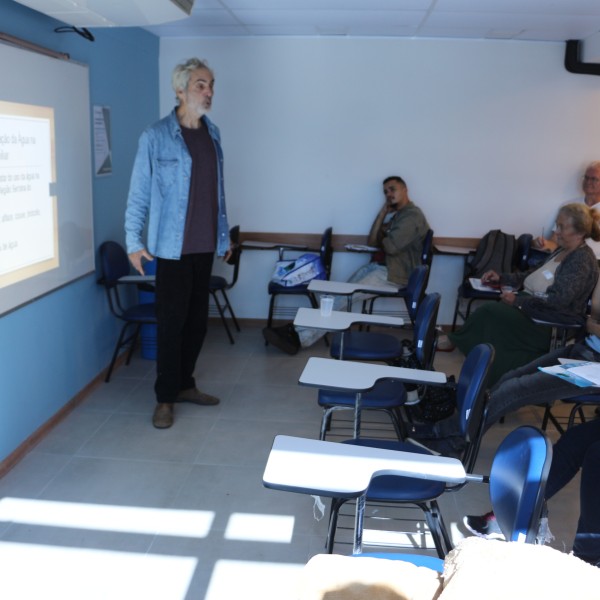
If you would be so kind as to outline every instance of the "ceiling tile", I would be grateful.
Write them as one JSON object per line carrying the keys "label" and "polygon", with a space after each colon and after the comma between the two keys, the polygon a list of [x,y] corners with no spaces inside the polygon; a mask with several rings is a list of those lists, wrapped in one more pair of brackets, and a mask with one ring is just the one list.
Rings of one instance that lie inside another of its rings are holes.
{"label": "ceiling tile", "polygon": [[299,25],[303,26],[310,25],[317,27],[329,27],[333,26],[346,27],[363,24],[392,24],[404,26],[417,26],[426,14],[422,11],[356,11],[346,10],[342,11],[322,10],[268,10],[260,11],[234,10],[234,14],[240,21],[249,25],[267,25],[272,26],[281,25],[288,26]]}
{"label": "ceiling tile", "polygon": [[435,7],[435,12],[459,12],[466,13],[481,12],[504,13],[524,13],[544,15],[548,14],[561,15],[600,15],[600,3],[596,0],[437,0]]}
{"label": "ceiling tile", "polygon": [[435,0],[391,0],[223,0],[222,5],[232,10],[332,10],[341,11],[354,10],[369,11],[392,10],[428,10],[431,5],[435,4]]}
{"label": "ceiling tile", "polygon": [[[195,0],[191,16],[168,23],[145,27],[158,36],[259,36],[263,35],[294,36],[397,36],[520,39],[534,41],[564,41],[568,39],[584,39],[600,31],[600,0]],[[119,25],[145,24],[162,20],[143,19],[143,10],[151,10],[155,13],[169,4],[169,0],[16,0],[22,3],[72,25],[94,27],[105,25],[103,15]],[[74,14],[80,6],[87,10],[87,14]]]}

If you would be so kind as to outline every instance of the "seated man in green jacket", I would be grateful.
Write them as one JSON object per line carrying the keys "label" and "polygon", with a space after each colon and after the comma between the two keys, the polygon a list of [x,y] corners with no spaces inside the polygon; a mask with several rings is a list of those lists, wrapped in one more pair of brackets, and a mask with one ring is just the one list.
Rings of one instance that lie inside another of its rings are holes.
{"label": "seated man in green jacket", "polygon": [[[423,242],[426,234],[430,227],[423,213],[410,199],[405,181],[400,176],[390,176],[383,181],[383,189],[385,200],[371,227],[368,238],[368,244],[381,249],[381,253],[375,255],[373,260],[356,271],[348,282],[374,285],[382,285],[390,282],[405,287],[412,270],[420,264]],[[309,347],[324,335],[323,331],[301,328],[295,329],[292,323],[279,327],[263,328],[263,334],[267,342],[287,353],[292,355],[297,353],[299,349]],[[340,310],[345,306],[346,300],[340,296],[334,299],[334,310]]]}

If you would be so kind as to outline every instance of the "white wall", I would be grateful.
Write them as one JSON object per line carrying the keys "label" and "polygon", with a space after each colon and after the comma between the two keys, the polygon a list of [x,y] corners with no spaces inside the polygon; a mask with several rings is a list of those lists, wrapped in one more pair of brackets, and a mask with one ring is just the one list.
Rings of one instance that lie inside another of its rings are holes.
{"label": "white wall", "polygon": [[[226,160],[226,183],[230,221],[247,231],[320,232],[330,224],[340,234],[365,234],[381,202],[381,179],[396,172],[407,180],[412,199],[423,208],[437,236],[479,237],[493,227],[517,234],[529,231],[537,235],[551,220],[556,206],[578,194],[579,179],[586,162],[600,158],[600,78],[567,73],[563,66],[564,44],[496,41],[380,39],[252,39],[162,39],[160,55],[160,112],[165,115],[174,105],[169,76],[174,64],[192,55],[207,59],[216,73],[216,92],[212,117],[221,129]],[[269,253],[244,253],[241,280],[231,294],[241,317],[263,318],[267,311],[266,283],[275,257]],[[450,322],[462,259],[436,257],[429,289],[443,294],[442,323]],[[337,254],[334,260],[334,278],[345,277],[360,261],[359,257]]]}

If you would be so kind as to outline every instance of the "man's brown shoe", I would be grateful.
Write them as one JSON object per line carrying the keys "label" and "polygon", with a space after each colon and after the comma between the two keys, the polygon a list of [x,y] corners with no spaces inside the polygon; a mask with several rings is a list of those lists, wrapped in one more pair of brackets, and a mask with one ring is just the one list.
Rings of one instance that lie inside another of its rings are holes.
{"label": "man's brown shoe", "polygon": [[155,428],[164,429],[169,428],[173,425],[174,419],[173,403],[158,403],[155,409],[152,420],[153,425]]}
{"label": "man's brown shoe", "polygon": [[216,397],[202,392],[194,387],[180,392],[177,398],[176,402],[187,402],[204,406],[210,406],[219,404],[220,400]]}

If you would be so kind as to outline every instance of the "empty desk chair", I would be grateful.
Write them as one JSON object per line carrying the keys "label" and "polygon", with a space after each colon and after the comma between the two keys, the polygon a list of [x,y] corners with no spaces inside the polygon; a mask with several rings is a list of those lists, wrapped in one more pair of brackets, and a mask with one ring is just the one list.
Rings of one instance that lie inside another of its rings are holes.
{"label": "empty desk chair", "polygon": [[[317,308],[318,304],[315,295],[308,290],[309,282],[294,286],[287,287],[271,281],[268,286],[268,291],[270,298],[267,327],[272,327],[272,324],[276,297],[280,295],[299,295],[307,297],[313,308]],[[329,279],[331,272],[331,267],[333,254],[332,237],[332,228],[328,227],[324,232],[321,239],[319,254],[323,267],[325,268],[326,278]]]}
{"label": "empty desk chair", "polygon": [[155,303],[125,305],[119,290],[120,286],[132,284],[120,282],[120,278],[130,275],[130,263],[126,252],[122,246],[112,241],[107,241],[102,244],[99,249],[101,269],[102,273],[99,282],[105,289],[110,310],[115,317],[124,322],[111,359],[105,379],[107,383],[110,379],[119,351],[126,346],[130,345],[126,360],[126,365],[130,362],[142,325],[147,324],[156,324]]}
{"label": "empty desk chair", "polygon": [[[472,472],[478,452],[483,431],[485,395],[489,370],[494,354],[493,348],[487,344],[481,344],[473,349],[466,358],[460,373],[457,385],[457,408],[460,418],[463,449],[460,457],[468,474]],[[452,544],[441,515],[437,500],[447,489],[444,482],[389,475],[383,475],[372,478],[366,494],[366,501],[389,504],[416,505],[423,511],[439,557],[443,558],[447,552],[451,550]],[[377,439],[358,438],[344,443],[367,447],[433,455],[435,452],[421,445],[414,444],[409,441],[401,442]],[[348,498],[332,498],[329,525],[326,543],[327,552],[332,553],[334,543],[339,511]]]}
{"label": "empty desk chair", "polygon": [[404,302],[411,322],[414,323],[419,305],[425,295],[429,277],[430,265],[421,265],[412,270],[406,287],[401,289],[395,294],[376,295],[363,301],[363,312],[373,313],[375,300],[385,298],[401,298]]}
{"label": "empty desk chair", "polygon": [[[426,296],[419,308],[413,335],[413,342],[414,354],[411,367],[429,370],[433,368],[436,335],[435,329],[441,298],[439,294],[433,293]],[[362,395],[361,410],[376,410],[386,412],[390,417],[394,426],[399,439],[404,439],[405,435],[402,419],[399,410],[406,402],[407,394],[405,385],[399,381],[384,380],[378,382],[372,390]],[[320,433],[320,439],[324,440],[331,425],[331,420],[334,413],[341,410],[353,410],[355,406],[355,394],[340,391],[320,389],[318,393],[318,403],[323,409]],[[361,337],[372,336],[380,337],[387,335],[368,332],[360,333]]]}
{"label": "empty desk chair", "polygon": [[[343,357],[341,353],[341,334],[333,335],[331,349],[331,356],[335,358],[341,358],[349,360],[358,360],[381,361],[393,363],[402,357],[403,348],[402,342],[398,337],[383,333],[352,331],[344,334],[343,343]],[[427,266],[420,266],[413,270],[409,284],[415,284],[411,288],[411,295],[405,298],[411,319],[414,323],[418,312],[419,306],[424,296],[424,284],[429,270]]]}
{"label": "empty desk chair", "polygon": [[[521,426],[507,435],[498,448],[494,456],[489,476],[481,478],[483,483],[488,483],[490,500],[500,528],[507,541],[535,544],[544,507],[544,497],[552,456],[552,446],[545,434],[532,426]],[[442,572],[444,565],[442,558],[437,558],[427,555],[415,553],[385,552],[356,553],[355,558],[368,557],[406,561],[417,566],[423,566]]]}

